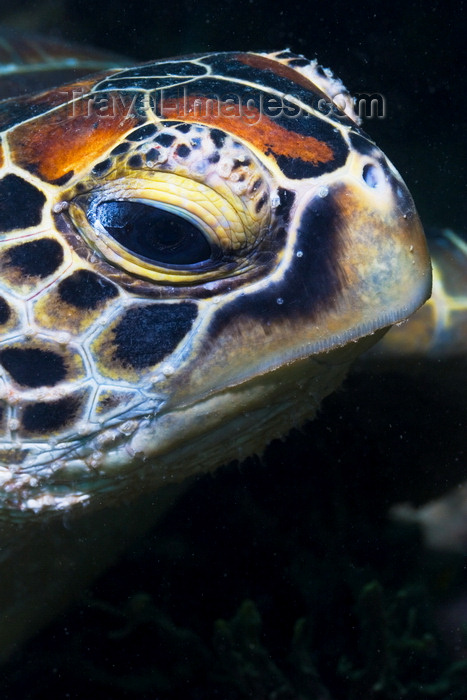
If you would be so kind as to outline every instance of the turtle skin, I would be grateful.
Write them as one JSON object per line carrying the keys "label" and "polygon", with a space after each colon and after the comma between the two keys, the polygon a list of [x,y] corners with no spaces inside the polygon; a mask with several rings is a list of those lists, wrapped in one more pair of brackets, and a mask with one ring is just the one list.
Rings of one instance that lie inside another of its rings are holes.
{"label": "turtle skin", "polygon": [[[263,450],[265,444],[314,416],[321,400],[341,383],[351,362],[395,324],[409,317],[431,294],[431,268],[424,234],[409,192],[395,168],[359,126],[346,89],[329,71],[288,51],[269,53],[213,53],[118,67],[106,57],[69,54],[65,48],[9,39],[22,78],[16,91],[10,70],[5,78],[0,109],[0,365],[2,369],[0,471],[0,537],[4,551],[0,608],[11,622],[0,633],[0,650],[4,656],[57,612],[137,535],[148,527],[195,475]],[[40,60],[29,52],[40,45]]]}

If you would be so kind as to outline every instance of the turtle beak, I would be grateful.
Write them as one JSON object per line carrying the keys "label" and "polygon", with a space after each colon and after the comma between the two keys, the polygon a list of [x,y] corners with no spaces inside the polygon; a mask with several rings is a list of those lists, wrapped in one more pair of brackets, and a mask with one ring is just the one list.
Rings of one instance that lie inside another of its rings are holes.
{"label": "turtle beak", "polygon": [[[371,334],[406,319],[424,303],[431,293],[431,265],[424,232],[409,191],[397,171],[382,157],[371,161],[356,157],[349,169],[349,175],[331,188],[321,204],[315,197],[307,206],[316,229],[323,226],[323,221],[331,233],[327,240],[328,254],[321,272],[320,302],[315,310],[315,324],[328,331],[323,345],[330,349]],[[312,344],[320,340],[311,328]]]}

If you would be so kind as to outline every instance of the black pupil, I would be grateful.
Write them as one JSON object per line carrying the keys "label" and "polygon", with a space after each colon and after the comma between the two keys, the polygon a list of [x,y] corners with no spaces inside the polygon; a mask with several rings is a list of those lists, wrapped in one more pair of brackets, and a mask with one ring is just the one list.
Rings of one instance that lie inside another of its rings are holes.
{"label": "black pupil", "polygon": [[128,250],[150,261],[167,265],[190,265],[210,260],[212,255],[211,246],[202,231],[196,226],[177,214],[143,203],[127,201],[106,201],[96,207],[95,217],[110,235]]}

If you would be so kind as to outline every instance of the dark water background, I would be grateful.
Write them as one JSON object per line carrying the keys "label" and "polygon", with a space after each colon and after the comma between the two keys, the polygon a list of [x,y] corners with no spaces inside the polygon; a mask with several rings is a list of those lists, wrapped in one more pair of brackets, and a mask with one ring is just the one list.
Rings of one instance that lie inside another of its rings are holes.
{"label": "dark water background", "polygon": [[[453,649],[454,628],[467,623],[461,616],[443,639],[436,624],[439,607],[465,598],[464,557],[424,551],[418,531],[392,524],[387,517],[388,507],[398,502],[422,503],[441,494],[466,477],[465,362],[443,364],[416,359],[386,367],[360,367],[337,394],[326,401],[319,419],[283,442],[275,442],[263,458],[219,470],[214,477],[203,478],[150,536],[100,581],[78,607],[29,646],[3,673],[4,698],[137,698],[337,700],[375,698],[382,699],[467,698],[466,644],[456,636],[457,649]],[[47,33],[117,51],[141,60],[209,50],[292,49],[331,67],[351,91],[383,93],[387,106],[387,118],[368,120],[364,126],[404,175],[425,223],[466,231],[466,15],[464,2],[357,3],[329,2],[126,2],[115,0],[94,6],[81,0],[36,3],[2,0],[0,20],[20,28]]]}

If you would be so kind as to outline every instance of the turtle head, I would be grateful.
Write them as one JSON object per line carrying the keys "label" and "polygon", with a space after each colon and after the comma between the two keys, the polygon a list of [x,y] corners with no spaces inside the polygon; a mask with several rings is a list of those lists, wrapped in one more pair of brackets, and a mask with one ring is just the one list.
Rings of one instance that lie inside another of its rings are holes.
{"label": "turtle head", "polygon": [[57,91],[33,99],[35,119],[9,127],[6,153],[15,170],[0,179],[1,217],[4,239],[1,257],[4,325],[0,353],[4,377],[4,501],[12,508],[28,511],[68,507],[74,503],[122,497],[261,451],[267,442],[313,415],[319,403],[342,379],[351,361],[393,324],[405,319],[425,301],[430,291],[430,265],[423,232],[411,198],[397,171],[344,111],[323,112],[322,100],[333,99],[340,84],[319,71],[316,65],[287,53],[265,56],[258,54],[221,54],[159,62],[108,73],[60,91],[62,102],[57,106]]}

